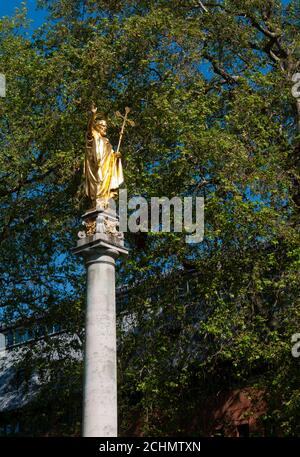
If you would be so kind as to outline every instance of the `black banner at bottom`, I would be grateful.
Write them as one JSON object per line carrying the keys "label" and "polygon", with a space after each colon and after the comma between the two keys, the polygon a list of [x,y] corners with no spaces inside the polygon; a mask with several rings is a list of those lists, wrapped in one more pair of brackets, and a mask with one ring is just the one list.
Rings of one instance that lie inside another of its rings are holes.
{"label": "black banner at bottom", "polygon": [[231,455],[239,455],[247,453],[256,453],[266,452],[266,455],[273,451],[277,453],[285,453],[294,449],[294,447],[300,444],[300,438],[181,438],[148,438],[144,437],[134,438],[22,438],[24,437],[8,438],[0,438],[0,442],[1,456],[4,452],[15,453],[20,453],[22,457],[27,455],[31,457],[35,455],[58,457],[58,456],[82,453],[85,456],[98,456],[98,457],[110,455],[131,456],[142,455],[146,456],[150,454],[198,455],[202,457],[216,455],[222,455],[228,451]]}

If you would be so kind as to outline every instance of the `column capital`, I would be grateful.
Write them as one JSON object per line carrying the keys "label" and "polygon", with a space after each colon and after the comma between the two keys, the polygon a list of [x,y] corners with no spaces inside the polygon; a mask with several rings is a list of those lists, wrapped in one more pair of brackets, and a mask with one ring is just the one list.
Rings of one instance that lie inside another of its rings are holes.
{"label": "column capital", "polygon": [[115,210],[111,208],[101,209],[95,208],[86,212],[82,217],[85,230],[79,232],[78,235],[77,246],[70,250],[76,255],[80,255],[88,260],[99,257],[103,255],[107,255],[113,258],[117,258],[121,254],[128,255],[128,250],[124,245],[124,234],[118,230],[119,224],[118,216]]}
{"label": "column capital", "polygon": [[116,258],[121,254],[128,255],[128,249],[124,246],[117,243],[113,244],[108,242],[103,238],[99,232],[94,235],[77,241],[77,246],[70,250],[76,255],[80,255],[84,257],[97,256],[106,254]]}

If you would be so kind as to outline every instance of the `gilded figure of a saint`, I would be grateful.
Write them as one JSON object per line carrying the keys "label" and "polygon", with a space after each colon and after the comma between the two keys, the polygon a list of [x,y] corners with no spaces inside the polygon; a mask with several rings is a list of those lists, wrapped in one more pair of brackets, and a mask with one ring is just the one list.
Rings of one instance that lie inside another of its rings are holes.
{"label": "gilded figure of a saint", "polygon": [[90,199],[94,207],[107,207],[109,199],[116,197],[117,190],[124,181],[121,157],[120,153],[114,151],[110,142],[106,136],[107,130],[107,122],[97,114],[97,108],[92,105],[91,113],[86,136],[86,146],[84,167],[85,185],[86,194]]}

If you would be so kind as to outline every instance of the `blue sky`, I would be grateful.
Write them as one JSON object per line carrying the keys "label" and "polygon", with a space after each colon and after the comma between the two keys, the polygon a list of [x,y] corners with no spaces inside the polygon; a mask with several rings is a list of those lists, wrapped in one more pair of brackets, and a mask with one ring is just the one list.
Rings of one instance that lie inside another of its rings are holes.
{"label": "blue sky", "polygon": [[[40,26],[44,22],[46,15],[45,11],[37,10],[36,7],[37,0],[26,0],[25,2],[27,5],[29,18],[33,20],[32,27],[33,28]],[[3,16],[9,16],[13,15],[15,8],[20,6],[25,0],[0,0],[0,18]],[[282,0],[282,4],[284,5],[288,4],[290,0]]]}
{"label": "blue sky", "polygon": [[36,7],[37,0],[0,0],[0,18],[4,16],[12,16],[14,13],[16,7],[20,7],[22,3],[26,3],[28,11],[28,16],[33,22],[31,28],[33,29],[39,27],[44,21],[46,16],[46,12],[42,10],[37,10]]}

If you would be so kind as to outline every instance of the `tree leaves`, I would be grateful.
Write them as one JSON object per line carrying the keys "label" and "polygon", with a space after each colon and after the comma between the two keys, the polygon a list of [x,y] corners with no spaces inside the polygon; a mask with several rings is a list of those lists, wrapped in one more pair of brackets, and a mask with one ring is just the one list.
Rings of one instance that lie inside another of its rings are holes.
{"label": "tree leaves", "polygon": [[[122,151],[128,196],[205,196],[205,237],[202,244],[191,247],[185,243],[184,234],[128,233],[126,237],[131,249],[130,258],[119,262],[119,282],[133,286],[119,314],[119,359],[121,432],[128,432],[132,413],[140,415],[145,433],[166,435],[189,430],[195,400],[240,386],[261,385],[269,399],[268,421],[275,423],[282,434],[297,434],[297,403],[295,393],[299,387],[298,367],[289,352],[290,336],[299,329],[298,285],[299,281],[299,208],[297,204],[297,178],[299,174],[297,116],[290,82],[299,60],[297,2],[283,8],[280,2],[221,1],[206,6],[208,13],[190,1],[107,2],[98,0],[62,2],[48,0],[39,3],[49,8],[50,18],[29,42],[19,31],[25,20],[24,13],[0,22],[1,71],[7,76],[7,97],[0,100],[0,202],[2,211],[0,219],[2,304],[4,320],[31,318],[60,323],[69,333],[79,335],[78,346],[80,351],[83,337],[84,267],[70,254],[86,203],[81,180],[87,112],[93,100],[109,121],[109,137],[116,146],[120,127],[113,113],[129,107],[136,126],[125,134]],[[39,366],[46,354],[59,351],[63,363],[50,365],[51,379],[66,365],[66,376],[74,367],[63,357],[77,342],[62,344],[49,338],[47,348],[32,354],[31,366]],[[57,384],[49,383],[44,390],[70,399],[80,391],[81,376],[79,368],[69,389],[67,381],[58,394]],[[60,427],[63,412],[54,409],[48,422]],[[63,425],[64,433],[79,433],[75,419],[70,426]],[[122,321],[134,316],[133,329],[124,331]],[[179,417],[190,411],[184,425]]]}

